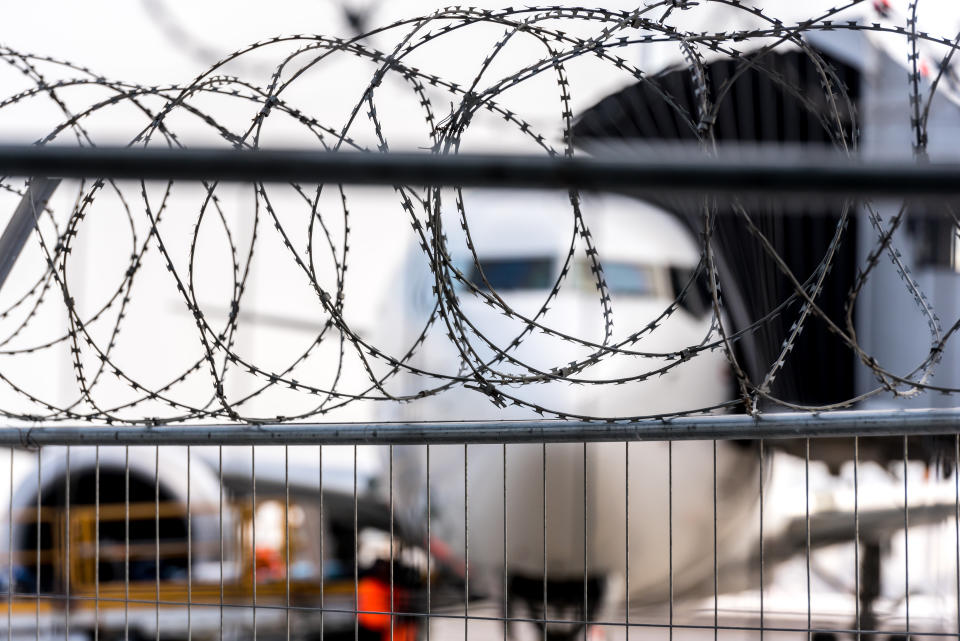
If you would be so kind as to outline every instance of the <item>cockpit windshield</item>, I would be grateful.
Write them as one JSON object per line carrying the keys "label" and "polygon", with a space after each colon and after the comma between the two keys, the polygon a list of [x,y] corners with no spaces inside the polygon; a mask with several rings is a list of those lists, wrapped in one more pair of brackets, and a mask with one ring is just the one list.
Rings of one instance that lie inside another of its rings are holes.
{"label": "cockpit windshield", "polygon": [[654,274],[651,268],[645,265],[626,262],[606,261],[602,263],[606,282],[611,293],[636,296],[651,296],[655,294]]}
{"label": "cockpit windshield", "polygon": [[[648,265],[626,261],[606,260],[601,260],[605,282],[610,293],[615,295],[632,296],[655,296],[658,292],[658,284],[654,268]],[[589,261],[580,260],[575,264],[574,281],[578,289],[592,291],[596,290],[596,278],[593,273],[592,265]]]}
{"label": "cockpit windshield", "polygon": [[491,288],[499,292],[517,290],[531,290],[546,289],[551,288],[553,275],[553,259],[541,257],[511,257],[503,258],[480,259],[479,264],[475,263],[470,267],[468,279],[479,288],[485,288],[484,275]]}
{"label": "cockpit windshield", "polygon": [[[498,292],[541,290],[549,289],[555,282],[556,259],[552,257],[514,256],[499,258],[483,258],[463,270],[467,275],[468,280],[478,288],[485,289],[484,276],[491,287]],[[669,296],[671,284],[658,268],[647,264],[621,260],[602,260],[604,278],[609,292],[615,295],[635,297]],[[582,291],[594,291],[597,287],[590,261],[579,259],[574,262],[569,286]]]}

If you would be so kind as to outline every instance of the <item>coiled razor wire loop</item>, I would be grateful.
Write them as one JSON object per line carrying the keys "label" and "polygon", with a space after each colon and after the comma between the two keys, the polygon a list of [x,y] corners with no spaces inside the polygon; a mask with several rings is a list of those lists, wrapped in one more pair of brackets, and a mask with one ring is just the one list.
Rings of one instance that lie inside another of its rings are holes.
{"label": "coiled razor wire loop", "polygon": [[[534,308],[518,310],[487,276],[477,246],[470,192],[399,184],[391,189],[431,274],[428,310],[399,349],[387,347],[356,328],[348,304],[365,290],[348,276],[358,195],[338,185],[251,185],[240,216],[235,190],[214,182],[137,184],[102,179],[65,183],[57,199],[38,214],[30,249],[40,257],[34,273],[6,285],[0,317],[0,411],[7,419],[152,424],[192,421],[292,421],[320,417],[356,403],[406,404],[468,388],[484,394],[495,407],[518,407],[543,416],[589,420],[642,418],[573,411],[540,403],[527,390],[557,385],[593,388],[638,384],[667,375],[706,352],[723,352],[738,390],[726,400],[703,408],[692,393],[690,406],[660,417],[740,408],[752,412],[767,408],[837,409],[874,396],[960,391],[931,382],[935,369],[960,320],[945,327],[896,243],[910,211],[907,204],[887,218],[871,203],[863,204],[875,236],[847,294],[843,319],[831,318],[821,307],[821,296],[849,230],[854,203],[839,208],[834,230],[812,273],[794,273],[746,203],[733,203],[733,214],[792,290],[755,316],[733,325],[715,245],[717,205],[706,198],[697,207],[700,259],[674,291],[674,300],[645,321],[619,317],[590,222],[591,199],[569,192],[569,217],[558,221],[568,235],[559,271]],[[808,36],[832,31],[867,32],[900,39],[908,51],[908,84],[913,154],[925,158],[930,108],[938,92],[953,95],[958,80],[952,69],[960,35],[939,36],[917,30],[917,2],[898,18],[886,3],[846,2],[790,25],[768,10],[736,0],[661,1],[627,11],[552,6],[489,10],[455,6],[397,22],[351,39],[299,34],[272,38],[236,51],[185,84],[152,87],[112,80],[70,62],[0,47],[4,72],[22,84],[0,102],[0,118],[32,107],[49,119],[36,144],[103,145],[98,130],[116,113],[133,126],[124,142],[132,147],[212,144],[252,150],[291,140],[306,148],[380,153],[410,143],[436,154],[470,152],[480,122],[548,155],[577,155],[575,97],[589,91],[589,74],[576,75],[580,64],[599,65],[659,97],[669,114],[651,114],[683,129],[707,155],[716,153],[718,110],[741,75],[756,72],[795,101],[843,155],[858,153],[857,110],[849,88]],[[279,365],[241,347],[254,273],[267,243],[282,245],[282,256],[306,287],[304,298],[288,303],[313,315],[317,327],[303,347]],[[859,295],[883,261],[892,265],[929,329],[928,350],[907,373],[889,371],[859,342],[853,319]],[[840,402],[814,406],[779,398],[772,391],[800,335],[817,318],[875,378],[874,389]],[[600,331],[577,334],[552,322],[549,312],[567,287],[581,255],[591,276]],[[135,326],[151,321],[137,307],[161,296],[142,287],[146,268],[166,271],[162,280],[196,327],[187,337]],[[700,283],[706,283],[712,320],[697,342],[667,350],[651,339],[667,325]],[[114,269],[96,275],[96,296],[87,291],[73,252],[92,218],[112,219],[111,245],[96,248],[114,258]],[[693,99],[684,105],[659,79],[632,61],[642,47],[672,47],[693,88]],[[764,371],[753,371],[737,348],[744,340],[777,318],[789,319],[789,328]],[[824,95],[810,96],[789,77],[762,62],[765,54],[796,50],[810,62]],[[68,358],[74,380],[65,403],[49,390],[20,383],[21,367],[63,367]],[[446,75],[429,70],[466,36],[488,39],[482,60]],[[688,19],[720,5],[751,28],[713,32],[686,30]],[[480,302],[507,318],[515,330],[506,337],[489,335],[465,302]],[[569,345],[578,356],[547,363],[526,357],[524,345],[542,339]],[[136,357],[145,332],[183,361],[161,369]],[[512,96],[533,87],[554,104],[550,118],[522,113]],[[452,362],[444,370],[425,365],[419,354],[435,341],[445,342]],[[205,290],[209,270],[227,274],[218,295],[226,314],[211,310]],[[26,181],[5,177],[0,184],[7,209],[25,194]],[[364,82],[339,88],[327,69],[362,69]],[[315,104],[318,92],[351,106],[335,118]],[[736,72],[725,78],[710,77],[709,63],[719,58],[736,61]],[[881,22],[846,19],[852,10],[879,13]],[[629,362],[629,373],[611,376],[605,362]],[[67,328],[50,333],[49,316],[59,314]],[[456,242],[463,242],[469,261],[457,259]],[[209,253],[211,236],[225,251]]]}

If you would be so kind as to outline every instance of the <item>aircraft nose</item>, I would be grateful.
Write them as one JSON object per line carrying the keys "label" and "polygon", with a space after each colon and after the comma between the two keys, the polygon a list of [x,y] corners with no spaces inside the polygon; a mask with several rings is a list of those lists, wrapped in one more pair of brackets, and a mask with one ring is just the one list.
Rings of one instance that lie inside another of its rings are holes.
{"label": "aircraft nose", "polygon": [[[705,351],[682,363],[673,358],[626,353],[670,354],[677,346],[697,344],[710,332],[709,318],[697,319],[689,315],[673,317],[635,344],[623,345],[624,353],[603,352],[603,326],[597,326],[595,309],[584,310],[583,301],[559,297],[541,323],[553,332],[528,328],[526,323],[476,299],[465,300],[460,310],[466,320],[461,347],[468,343],[473,359],[462,375],[476,380],[463,382],[459,389],[438,395],[431,403],[432,418],[453,420],[466,417],[495,419],[534,418],[544,409],[547,417],[558,413],[571,416],[618,417],[655,415],[716,405],[728,398],[726,362],[721,351]],[[620,306],[625,317],[654,318],[665,304],[660,300]],[[512,294],[509,301],[533,317],[541,300],[525,299]],[[431,353],[433,363],[459,355],[450,344]],[[516,377],[523,377],[528,383],[521,388]],[[541,382],[529,384],[529,379],[542,376]],[[620,339],[615,335],[608,345],[617,345]],[[579,343],[569,337],[580,338],[588,343]]]}

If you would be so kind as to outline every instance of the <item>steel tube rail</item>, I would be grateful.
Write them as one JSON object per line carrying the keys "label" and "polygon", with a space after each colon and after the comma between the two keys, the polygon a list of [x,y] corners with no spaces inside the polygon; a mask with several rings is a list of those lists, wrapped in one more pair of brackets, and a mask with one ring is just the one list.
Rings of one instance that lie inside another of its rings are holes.
{"label": "steel tube rail", "polygon": [[559,157],[521,155],[443,155],[424,153],[399,153],[321,152],[301,150],[240,150],[205,148],[182,149],[0,145],[0,175],[125,179],[175,179],[262,182],[301,182],[367,185],[451,185],[469,187],[525,188],[572,188],[625,191],[652,194],[770,195],[803,194],[815,196],[879,196],[948,197],[960,195],[960,163],[918,164],[908,161],[861,162],[832,156],[787,154],[777,159],[769,156],[708,158],[663,154],[605,153],[593,156]]}
{"label": "steel tube rail", "polygon": [[763,439],[825,437],[922,436],[960,432],[960,413],[959,409],[847,411],[830,413],[772,413],[753,417],[746,415],[723,415],[646,420],[629,422],[533,421],[505,421],[438,423],[243,424],[171,426],[49,426],[0,428],[0,446],[31,447],[66,445],[367,445],[598,442]]}

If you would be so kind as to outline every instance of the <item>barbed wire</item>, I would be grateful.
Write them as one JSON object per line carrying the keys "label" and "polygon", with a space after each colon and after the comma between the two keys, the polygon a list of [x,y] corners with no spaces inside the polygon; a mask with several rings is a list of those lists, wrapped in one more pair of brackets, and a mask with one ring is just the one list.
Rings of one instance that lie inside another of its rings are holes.
{"label": "barbed wire", "polygon": [[[750,203],[659,203],[698,248],[665,292],[616,292],[608,276],[610,263],[595,230],[604,207],[629,207],[571,190],[542,233],[546,238],[565,228],[563,245],[537,292],[517,291],[491,274],[489,225],[508,218],[472,214],[476,193],[398,184],[391,191],[410,228],[406,273],[384,268],[381,277],[395,279],[385,333],[369,337],[350,313],[347,302],[370,295],[369,285],[346,276],[356,258],[350,226],[369,201],[343,185],[253,185],[236,206],[237,189],[213,182],[149,184],[100,179],[65,183],[38,218],[29,251],[0,300],[0,413],[13,420],[160,424],[212,420],[267,422],[315,419],[360,403],[419,408],[429,398],[485,398],[490,415],[612,420],[737,410],[754,413],[775,408],[834,410],[872,398],[960,392],[932,379],[960,321],[942,319],[902,247],[912,206],[853,201],[813,215],[829,224],[824,247],[804,247],[813,269],[802,271],[787,255],[769,209]],[[351,39],[301,34],[269,38],[232,53],[183,85],[147,86],[108,79],[68,61],[0,47],[12,90],[0,102],[0,127],[17,127],[25,107],[43,130],[35,143],[92,146],[115,140],[118,121],[130,127],[126,145],[179,147],[210,143],[251,150],[280,142],[310,148],[378,153],[415,146],[436,154],[457,154],[501,138],[518,149],[573,157],[619,126],[601,106],[583,110],[581,95],[596,96],[598,78],[640,93],[622,94],[653,133],[619,132],[623,138],[690,142],[710,156],[731,137],[722,131],[731,104],[744,98],[737,82],[761,82],[776,94],[770,104],[790,104],[813,137],[847,156],[861,153],[860,95],[823,42],[837,34],[887,39],[907,49],[905,85],[912,155],[926,159],[932,105],[958,90],[954,61],[960,35],[918,31],[916,2],[901,16],[887,2],[850,0],[793,23],[741,0],[662,0],[628,11],[555,6],[491,10],[453,6],[393,23]],[[880,269],[892,269],[929,332],[925,350],[906,372],[887,367],[856,331],[857,302]],[[238,346],[256,323],[249,295],[256,269],[270,271],[281,260],[306,287],[288,308],[307,310],[317,322],[309,341],[281,366]],[[838,353],[821,355],[822,365],[858,361],[874,379],[843,398],[810,401],[791,367],[805,332],[831,336]],[[90,276],[73,256],[82,234],[105,215],[119,216],[108,240],[93,240],[101,260],[113,260],[111,271]],[[194,324],[194,332],[171,332],[147,312],[163,291],[173,294]],[[850,224],[862,211],[874,235],[850,267],[838,267],[855,242]],[[720,8],[743,30],[693,31],[698,15]],[[0,181],[5,212],[27,193],[28,181],[7,177]],[[219,274],[226,321],[201,291],[212,270]],[[827,309],[825,292],[842,269],[849,271],[839,308]],[[738,277],[736,253],[753,258],[755,284]],[[37,375],[70,367],[74,384],[58,391],[47,373]],[[957,230],[956,213],[947,204],[938,220],[951,238]],[[177,365],[161,368],[142,355],[166,342],[161,351]],[[210,256],[210,229],[225,249],[226,268]],[[477,418],[455,400],[440,418]],[[571,310],[595,309],[596,322],[570,322]],[[708,393],[697,369],[722,369]],[[637,51],[656,52],[660,66],[645,70]],[[425,292],[409,288],[418,265],[427,276]],[[429,301],[413,314],[410,301],[418,296]],[[668,223],[650,218],[651,237]],[[637,313],[638,297],[656,305]],[[508,207],[512,194],[493,192]]]}

